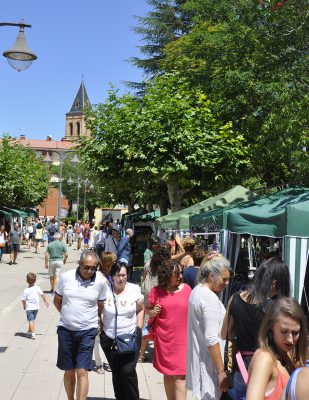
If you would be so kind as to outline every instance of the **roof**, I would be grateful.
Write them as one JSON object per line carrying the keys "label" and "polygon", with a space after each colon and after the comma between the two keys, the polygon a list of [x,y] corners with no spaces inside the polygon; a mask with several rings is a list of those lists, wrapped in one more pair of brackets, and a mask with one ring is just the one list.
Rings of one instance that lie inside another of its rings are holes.
{"label": "roof", "polygon": [[68,141],[44,140],[36,139],[32,139],[18,138],[20,139],[16,139],[19,143],[20,144],[24,146],[28,146],[33,149],[39,149],[58,150],[56,149],[64,150],[68,150],[73,149],[74,145],[75,144]]}
{"label": "roof", "polygon": [[72,105],[69,113],[65,114],[68,115],[76,115],[83,114],[84,110],[84,108],[91,104],[87,93],[87,92],[83,81],[82,81],[76,96]]}
{"label": "roof", "polygon": [[194,215],[209,211],[216,209],[223,208],[229,205],[241,202],[252,198],[257,195],[248,189],[240,185],[238,185],[216,196],[207,199],[190,207],[184,209],[162,217],[157,219],[156,218],[156,223],[165,229],[190,229],[190,218]]}

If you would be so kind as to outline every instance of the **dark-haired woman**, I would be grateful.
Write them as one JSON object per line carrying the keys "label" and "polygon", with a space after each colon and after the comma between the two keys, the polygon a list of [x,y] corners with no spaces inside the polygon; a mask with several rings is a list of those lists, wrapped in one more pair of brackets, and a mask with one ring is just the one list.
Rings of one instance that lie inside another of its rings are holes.
{"label": "dark-haired woman", "polygon": [[[231,336],[235,337],[237,348],[242,355],[243,360],[247,368],[251,360],[253,354],[258,347],[257,335],[263,319],[273,299],[288,296],[290,295],[290,276],[288,268],[279,257],[274,257],[263,262],[256,272],[251,285],[244,291],[236,293],[231,299],[227,308],[227,312],[222,331],[222,337]],[[245,396],[246,387],[240,373],[237,369],[234,376],[234,388],[238,393],[239,396]]]}
{"label": "dark-haired woman", "polygon": [[188,318],[188,300],[191,292],[191,288],[182,282],[181,268],[177,262],[170,260],[158,267],[158,286],[154,287],[149,293],[146,311],[149,316],[156,318],[154,358],[153,364],[156,369],[164,375],[164,382],[166,394],[168,400],[182,400],[186,399],[185,377],[186,371],[187,324]]}
{"label": "dark-haired woman", "polygon": [[[107,291],[106,300],[104,301],[102,318],[103,322],[102,332],[100,338],[100,342],[112,372],[112,377],[115,396],[117,400],[139,400],[139,395],[138,382],[136,370],[136,365],[138,357],[141,338],[141,329],[143,325],[144,311],[144,299],[139,286],[131,283],[127,282],[127,267],[123,264],[115,263],[111,268],[110,275],[113,281],[113,291]],[[115,322],[116,310],[114,302],[114,295],[118,312],[117,321],[117,335],[126,334],[137,334],[138,344],[136,353],[121,354],[117,354],[113,346],[115,335]]]}

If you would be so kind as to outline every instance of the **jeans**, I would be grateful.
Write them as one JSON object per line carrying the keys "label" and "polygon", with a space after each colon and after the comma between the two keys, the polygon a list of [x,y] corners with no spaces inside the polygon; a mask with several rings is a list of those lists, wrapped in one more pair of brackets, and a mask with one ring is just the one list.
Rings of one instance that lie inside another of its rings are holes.
{"label": "jeans", "polygon": [[137,330],[138,348],[135,354],[116,354],[114,350],[111,349],[113,343],[113,339],[109,338],[104,332],[100,335],[100,342],[112,372],[112,378],[115,396],[117,400],[139,400],[138,380],[136,370],[136,366],[139,354],[141,339],[141,331],[138,327]]}

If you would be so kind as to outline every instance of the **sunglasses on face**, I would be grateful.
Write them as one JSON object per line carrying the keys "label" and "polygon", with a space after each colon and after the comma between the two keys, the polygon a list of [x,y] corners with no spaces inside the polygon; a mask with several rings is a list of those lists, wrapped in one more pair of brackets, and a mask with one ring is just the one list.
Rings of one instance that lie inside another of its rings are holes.
{"label": "sunglasses on face", "polygon": [[91,270],[93,272],[97,270],[97,266],[91,266],[83,265],[82,268],[84,271],[88,271]]}

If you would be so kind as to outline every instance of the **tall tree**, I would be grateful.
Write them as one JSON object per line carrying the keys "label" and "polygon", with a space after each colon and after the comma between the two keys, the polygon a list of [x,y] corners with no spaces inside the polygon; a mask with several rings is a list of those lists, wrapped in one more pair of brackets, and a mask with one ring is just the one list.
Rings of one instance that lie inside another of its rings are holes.
{"label": "tall tree", "polygon": [[102,182],[106,182],[113,188],[121,188],[123,198],[137,203],[141,192],[144,199],[151,194],[158,193],[163,184],[167,189],[170,204],[172,211],[182,208],[182,200],[186,193],[205,184],[210,188],[221,188],[233,183],[239,170],[245,162],[245,150],[242,137],[234,134],[231,123],[223,124],[213,110],[213,105],[201,91],[196,89],[192,90],[186,80],[182,79],[176,74],[168,74],[156,78],[146,85],[145,95],[141,101],[130,95],[118,97],[115,91],[110,92],[109,99],[92,110],[87,119],[92,132],[91,138],[84,139],[80,150],[82,158],[91,163],[93,170],[100,174]]}
{"label": "tall tree", "polygon": [[139,25],[132,29],[141,36],[142,40],[145,44],[140,47],[141,52],[147,57],[145,58],[132,57],[130,60],[132,64],[143,69],[148,74],[152,75],[159,70],[159,62],[164,56],[163,49],[166,44],[175,40],[189,31],[190,23],[189,14],[184,12],[182,7],[186,0],[145,0],[151,6],[152,10],[145,16],[136,17]]}
{"label": "tall tree", "polygon": [[17,141],[12,138],[6,136],[1,139],[0,146],[0,204],[5,206],[28,207],[33,207],[40,203],[47,197],[49,184],[49,175],[48,171],[41,160],[36,158],[35,152],[29,148],[20,145]]}
{"label": "tall tree", "polygon": [[199,87],[220,107],[216,109],[223,121],[232,121],[234,130],[244,136],[249,149],[251,162],[247,171],[247,178],[254,176],[269,186],[287,183],[305,183],[298,171],[306,156],[302,150],[304,146],[308,146],[307,123],[308,85],[308,38],[306,4],[305,0],[284,2],[266,1],[189,0],[185,5],[194,16],[195,25],[190,33],[165,47],[165,57],[161,63],[162,70],[177,70],[193,84]]}

